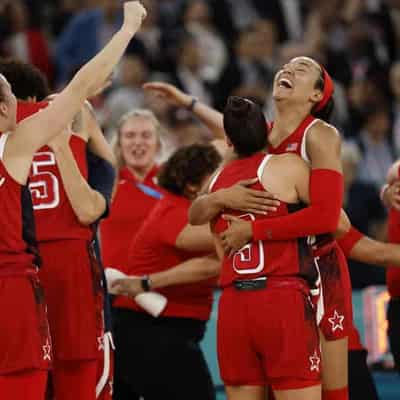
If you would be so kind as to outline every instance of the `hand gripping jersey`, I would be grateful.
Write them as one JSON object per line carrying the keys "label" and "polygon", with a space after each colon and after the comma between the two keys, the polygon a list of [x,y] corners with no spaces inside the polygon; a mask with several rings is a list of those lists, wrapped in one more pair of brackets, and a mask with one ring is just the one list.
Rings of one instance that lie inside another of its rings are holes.
{"label": "hand gripping jersey", "polygon": [[[312,287],[317,278],[317,271],[312,256],[311,249],[307,242],[307,238],[300,238],[295,240],[281,241],[274,241],[250,243],[245,246],[232,257],[225,257],[220,277],[220,283],[222,287],[229,286],[234,280],[247,279],[255,279],[264,276],[300,277],[307,281]],[[212,192],[229,187],[241,180],[249,179],[258,176],[260,181],[264,169],[271,155],[266,155],[261,152],[249,158],[234,160],[221,170],[212,181],[210,189]],[[276,212],[264,216],[238,212],[233,210],[225,210],[225,214],[231,214],[247,220],[278,217],[297,211],[303,206],[299,204],[289,204],[281,202]],[[216,220],[214,228],[218,234],[227,228],[227,223],[220,215]],[[265,190],[259,181],[250,187],[256,190]]]}

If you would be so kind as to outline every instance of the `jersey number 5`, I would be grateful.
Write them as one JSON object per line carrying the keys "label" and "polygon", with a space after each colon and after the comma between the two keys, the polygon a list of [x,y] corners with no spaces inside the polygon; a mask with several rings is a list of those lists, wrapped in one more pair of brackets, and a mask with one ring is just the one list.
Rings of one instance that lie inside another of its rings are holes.
{"label": "jersey number 5", "polygon": [[32,171],[29,182],[29,187],[31,194],[33,206],[34,210],[49,209],[57,207],[60,201],[59,184],[57,177],[52,173],[45,170],[47,167],[56,165],[56,160],[54,154],[51,152],[41,152],[35,154],[32,164]]}
{"label": "jersey number 5", "polygon": [[[259,241],[254,243],[250,243],[244,246],[238,251],[234,254],[233,259],[233,268],[237,274],[252,274],[257,273],[262,271],[264,267],[264,249],[262,241]],[[247,213],[237,217],[247,220],[254,220],[255,218],[253,214]]]}

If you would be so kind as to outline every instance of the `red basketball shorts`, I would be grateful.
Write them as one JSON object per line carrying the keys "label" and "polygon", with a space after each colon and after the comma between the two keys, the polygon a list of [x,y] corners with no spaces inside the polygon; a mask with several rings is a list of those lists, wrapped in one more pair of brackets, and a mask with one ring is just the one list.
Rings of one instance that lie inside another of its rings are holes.
{"label": "red basketball shorts", "polygon": [[219,302],[217,341],[218,358],[221,376],[225,384],[230,386],[247,385],[265,386],[269,384],[276,390],[286,390],[303,388],[320,384],[321,361],[319,339],[314,310],[306,290],[293,289],[289,287],[281,288],[269,288],[267,282],[267,287],[263,289],[243,291],[230,287],[224,289]]}
{"label": "red basketball shorts", "polygon": [[1,276],[0,282],[0,375],[11,374],[29,370],[48,370],[52,359],[52,346],[50,338],[43,293],[36,272],[18,276]]}
{"label": "red basketball shorts", "polygon": [[319,270],[321,282],[317,311],[320,329],[326,340],[330,341],[341,339],[348,336],[352,321],[352,310],[351,287],[350,278],[346,259],[341,249],[336,242],[326,250],[322,249],[315,253],[315,261]]}
{"label": "red basketball shorts", "polygon": [[53,342],[54,356],[56,360],[65,361],[98,359],[103,347],[102,343],[104,330],[103,311],[103,292],[99,267],[87,242],[83,240],[66,240],[52,242],[40,243],[40,250],[43,262],[40,272],[40,278],[44,288],[48,309],[49,324]]}

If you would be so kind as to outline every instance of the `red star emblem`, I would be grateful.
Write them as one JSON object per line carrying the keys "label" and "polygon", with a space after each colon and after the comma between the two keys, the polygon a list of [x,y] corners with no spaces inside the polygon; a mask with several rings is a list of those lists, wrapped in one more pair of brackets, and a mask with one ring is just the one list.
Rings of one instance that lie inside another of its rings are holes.
{"label": "red star emblem", "polygon": [[48,339],[46,340],[46,344],[42,346],[43,352],[43,360],[51,360],[51,345]]}
{"label": "red star emblem", "polygon": [[332,325],[332,330],[334,333],[337,329],[344,330],[343,323],[345,317],[342,315],[340,315],[335,309],[333,317],[327,319]]}
{"label": "red star emblem", "polygon": [[321,361],[319,356],[317,352],[318,351],[314,351],[314,354],[311,356],[309,358],[311,364],[310,369],[311,371],[315,371],[319,372],[320,369],[319,368],[320,361]]}

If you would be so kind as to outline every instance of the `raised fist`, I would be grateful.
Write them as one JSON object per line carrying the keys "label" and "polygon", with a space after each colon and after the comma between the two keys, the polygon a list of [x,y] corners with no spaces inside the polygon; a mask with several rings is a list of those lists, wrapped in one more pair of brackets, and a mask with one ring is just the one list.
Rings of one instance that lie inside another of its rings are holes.
{"label": "raised fist", "polygon": [[143,21],[147,14],[146,10],[143,6],[139,1],[128,1],[124,3],[124,20],[123,27],[134,35],[138,31]]}

